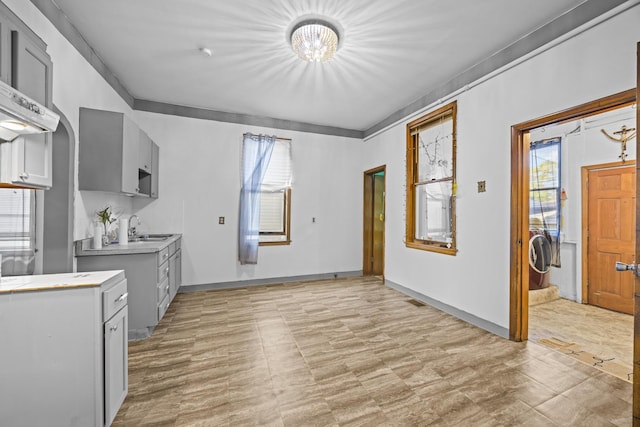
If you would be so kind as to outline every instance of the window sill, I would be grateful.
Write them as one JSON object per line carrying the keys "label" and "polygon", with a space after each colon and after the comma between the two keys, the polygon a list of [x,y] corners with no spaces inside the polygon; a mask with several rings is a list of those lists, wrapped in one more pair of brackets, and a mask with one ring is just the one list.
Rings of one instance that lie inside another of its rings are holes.
{"label": "window sill", "polygon": [[259,246],[275,246],[290,245],[291,241],[292,240],[287,240],[285,241],[275,241],[263,242],[259,242]]}
{"label": "window sill", "polygon": [[453,256],[457,255],[457,248],[452,248],[442,247],[437,245],[431,244],[426,244],[413,241],[415,242],[405,242],[406,247],[426,251],[440,253]]}

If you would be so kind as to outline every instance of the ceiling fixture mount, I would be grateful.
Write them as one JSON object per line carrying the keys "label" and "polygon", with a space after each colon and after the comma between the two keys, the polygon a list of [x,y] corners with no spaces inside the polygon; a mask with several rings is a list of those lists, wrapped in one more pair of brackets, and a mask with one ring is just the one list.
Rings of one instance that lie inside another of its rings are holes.
{"label": "ceiling fixture mount", "polygon": [[200,47],[199,50],[202,54],[202,55],[207,57],[211,57],[213,53],[211,49],[206,47]]}
{"label": "ceiling fixture mount", "polygon": [[290,40],[293,51],[302,59],[309,62],[323,62],[327,61],[333,57],[338,47],[339,39],[338,29],[330,23],[320,19],[308,19],[300,22],[294,26],[291,32]]}

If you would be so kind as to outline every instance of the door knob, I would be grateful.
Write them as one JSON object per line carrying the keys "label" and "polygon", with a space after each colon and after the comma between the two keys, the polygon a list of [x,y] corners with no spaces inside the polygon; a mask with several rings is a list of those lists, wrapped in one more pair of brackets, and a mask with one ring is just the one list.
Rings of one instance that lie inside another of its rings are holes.
{"label": "door knob", "polygon": [[617,272],[618,271],[628,271],[626,270],[636,271],[636,266],[635,262],[628,264],[620,262],[616,262],[615,267]]}

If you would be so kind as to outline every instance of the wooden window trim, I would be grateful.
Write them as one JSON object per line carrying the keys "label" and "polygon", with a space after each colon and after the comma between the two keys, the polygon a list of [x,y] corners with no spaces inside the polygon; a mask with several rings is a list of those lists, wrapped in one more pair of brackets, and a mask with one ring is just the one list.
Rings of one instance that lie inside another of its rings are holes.
{"label": "wooden window trim", "polygon": [[[457,101],[454,101],[408,123],[406,129],[406,224],[405,247],[456,256],[457,252],[456,219],[456,163],[457,141]],[[451,248],[441,246],[443,242],[433,242],[425,240],[415,239],[415,193],[414,189],[416,185],[452,181],[451,225],[452,229],[452,237]],[[426,182],[417,181],[418,171],[418,159],[415,155],[415,143],[413,135],[413,130],[437,121],[448,116],[452,116],[452,177]]]}
{"label": "wooden window trim", "polygon": [[259,232],[260,236],[270,236],[277,235],[282,236],[282,235],[286,236],[285,240],[279,241],[269,241],[259,242],[259,246],[273,246],[290,245],[291,243],[290,231],[291,215],[291,189],[290,187],[285,190],[284,195],[284,201],[285,205],[283,222],[286,230],[282,233]]}

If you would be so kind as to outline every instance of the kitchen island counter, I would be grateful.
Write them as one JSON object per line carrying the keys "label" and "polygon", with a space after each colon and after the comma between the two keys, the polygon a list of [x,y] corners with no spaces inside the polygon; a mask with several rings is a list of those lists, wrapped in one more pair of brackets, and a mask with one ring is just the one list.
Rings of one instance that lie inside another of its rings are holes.
{"label": "kitchen island counter", "polygon": [[124,270],[111,270],[109,271],[99,271],[76,273],[69,273],[37,275],[2,277],[0,280],[0,293],[39,291],[57,289],[85,287],[97,287],[110,284],[124,279]]}

